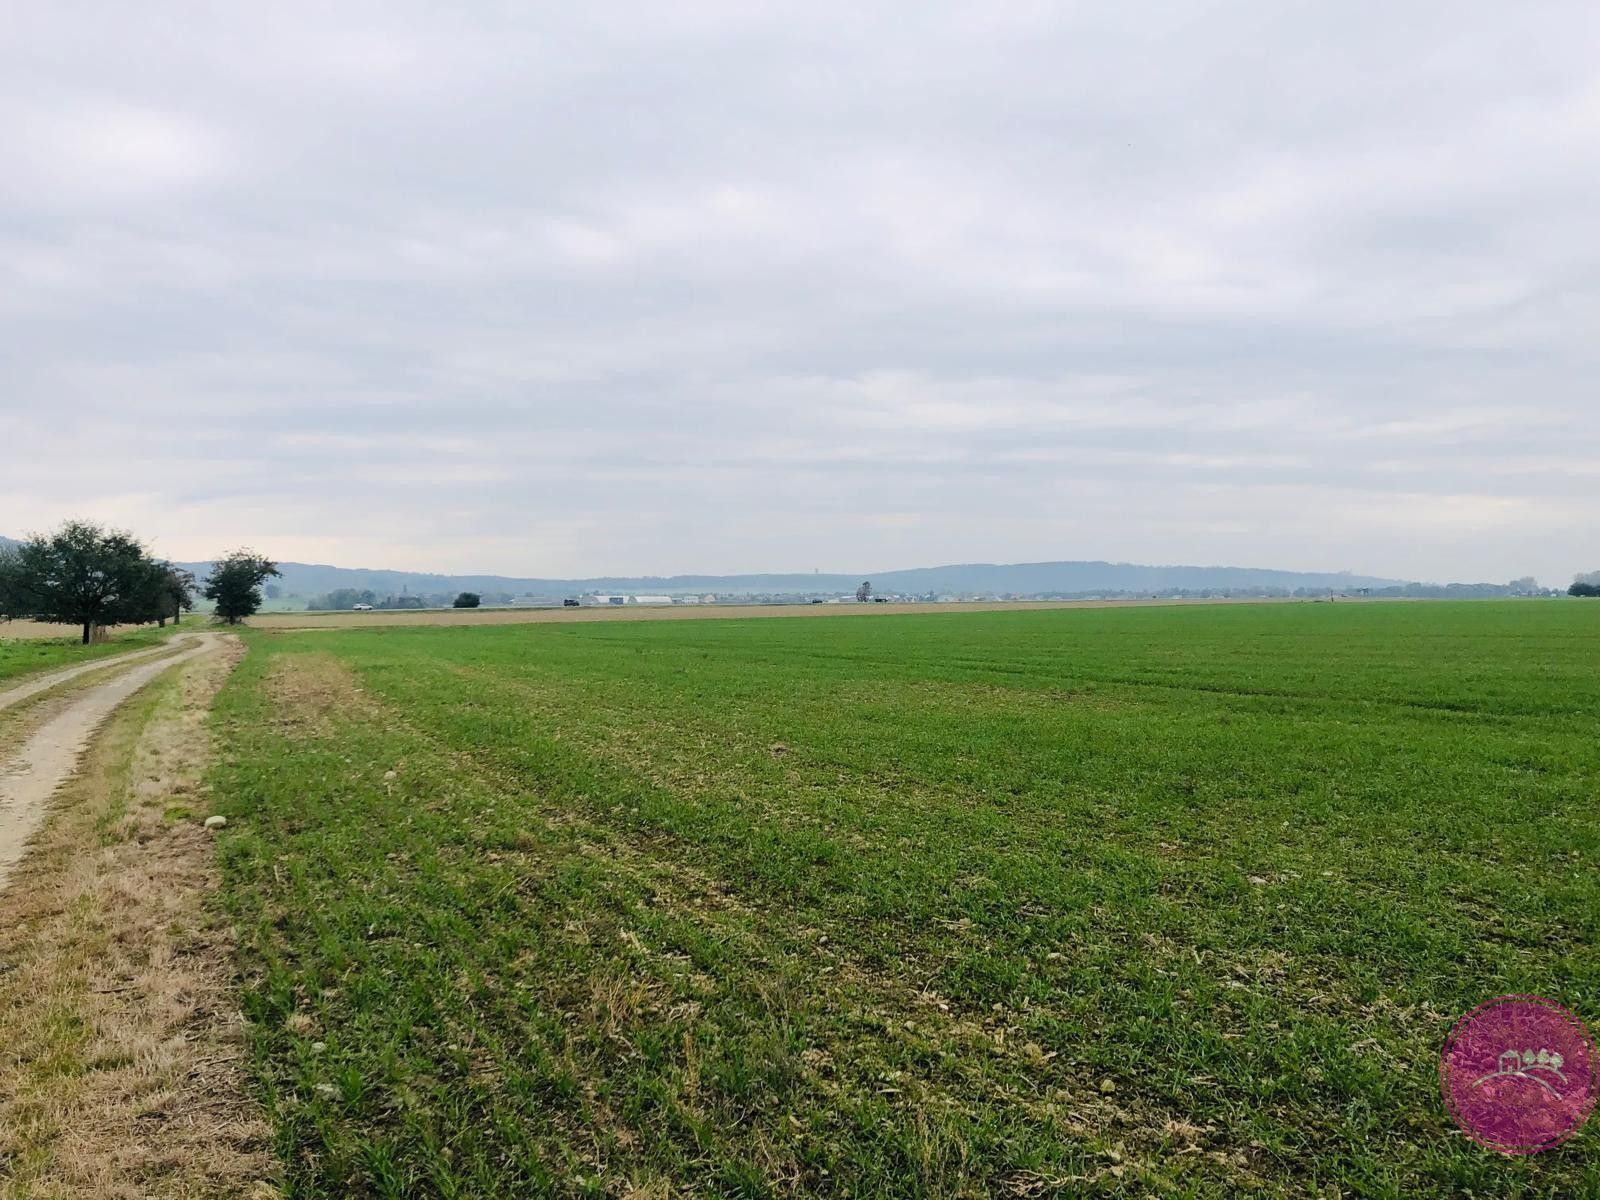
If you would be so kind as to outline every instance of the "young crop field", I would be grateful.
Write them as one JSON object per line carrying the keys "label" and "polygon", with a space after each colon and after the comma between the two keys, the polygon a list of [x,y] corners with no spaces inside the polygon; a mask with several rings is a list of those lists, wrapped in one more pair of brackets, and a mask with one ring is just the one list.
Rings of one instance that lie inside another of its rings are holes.
{"label": "young crop field", "polygon": [[1600,1017],[1600,818],[1600,608],[1575,602],[1238,606],[882,616],[876,620],[702,620],[257,634],[215,708],[222,903],[240,931],[256,1078],[294,1196],[1437,1196],[1600,1196],[1600,1138],[1592,1126],[1555,1151],[1512,1160],[1478,1146],[1453,1126],[1438,1095],[1438,1051],[1455,1018],[1496,994],[1531,991]]}

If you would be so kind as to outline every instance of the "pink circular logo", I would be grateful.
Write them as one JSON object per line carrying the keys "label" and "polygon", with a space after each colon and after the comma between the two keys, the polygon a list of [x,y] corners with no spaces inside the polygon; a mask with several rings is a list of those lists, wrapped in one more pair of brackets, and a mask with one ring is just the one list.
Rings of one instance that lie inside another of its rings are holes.
{"label": "pink circular logo", "polygon": [[1463,1017],[1452,1030],[1441,1055],[1440,1087],[1452,1117],[1469,1136],[1492,1149],[1509,1154],[1529,1154],[1556,1147],[1578,1130],[1590,1116],[1597,1098],[1596,1060],[1585,1025],[1566,1008],[1534,995],[1509,995],[1490,1000]]}

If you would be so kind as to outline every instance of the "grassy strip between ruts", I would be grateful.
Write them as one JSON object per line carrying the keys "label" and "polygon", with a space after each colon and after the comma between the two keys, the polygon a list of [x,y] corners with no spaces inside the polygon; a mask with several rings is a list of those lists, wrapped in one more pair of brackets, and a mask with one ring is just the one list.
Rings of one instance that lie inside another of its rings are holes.
{"label": "grassy strip between ruts", "polygon": [[1581,1003],[1596,985],[1592,788],[1595,641],[1568,605],[1009,614],[794,625],[713,623],[262,638],[218,709],[229,749],[216,783],[241,825],[225,841],[228,889],[246,938],[259,1073],[296,1195],[1067,1194],[1581,1195],[1600,1191],[1586,1133],[1557,1153],[1515,1163],[1490,1156],[1450,1128],[1437,1100],[1433,1062],[1450,1018],[1495,991],[1536,990]]}
{"label": "grassy strip between ruts", "polygon": [[126,668],[116,657],[91,659],[79,665],[92,669],[0,709],[0,758],[8,755],[21,746],[32,732],[53,715],[72,703],[77,696],[116,677]]}
{"label": "grassy strip between ruts", "polygon": [[75,666],[108,656],[153,646],[173,634],[201,628],[199,621],[179,627],[147,627],[118,633],[109,640],[85,646],[75,637],[6,639],[6,625],[0,622],[0,689],[21,676],[58,668]]}

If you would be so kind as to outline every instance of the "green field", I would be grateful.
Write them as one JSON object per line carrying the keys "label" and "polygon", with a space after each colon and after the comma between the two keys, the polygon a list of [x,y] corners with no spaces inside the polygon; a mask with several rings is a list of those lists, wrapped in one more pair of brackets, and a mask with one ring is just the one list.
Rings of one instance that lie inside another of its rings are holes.
{"label": "green field", "polygon": [[240,928],[256,1069],[295,1196],[1061,1195],[1600,1196],[1595,1126],[1556,1151],[1520,1160],[1492,1155],[1452,1128],[1437,1094],[1437,1051],[1455,1017],[1499,992],[1537,992],[1599,1017],[1600,605],[1523,603],[1238,606],[902,616],[865,620],[650,622],[259,635],[218,703],[224,901]]}

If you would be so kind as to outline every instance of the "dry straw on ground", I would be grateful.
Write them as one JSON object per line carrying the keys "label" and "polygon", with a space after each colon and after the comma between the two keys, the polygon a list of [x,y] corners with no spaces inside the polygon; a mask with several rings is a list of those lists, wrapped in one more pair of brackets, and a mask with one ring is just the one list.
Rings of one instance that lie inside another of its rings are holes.
{"label": "dry straw on ground", "polygon": [[79,776],[57,797],[51,818],[0,900],[0,1189],[0,1197],[272,1197],[276,1165],[267,1148],[268,1129],[245,1091],[243,1023],[234,1002],[230,935],[205,909],[215,877],[201,781],[210,746],[204,715],[240,650],[232,640],[188,665],[174,683],[132,700],[88,753]]}

